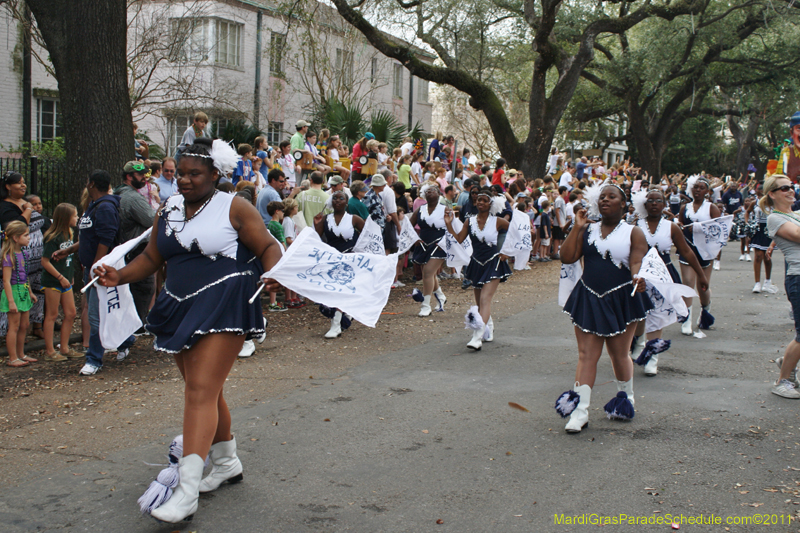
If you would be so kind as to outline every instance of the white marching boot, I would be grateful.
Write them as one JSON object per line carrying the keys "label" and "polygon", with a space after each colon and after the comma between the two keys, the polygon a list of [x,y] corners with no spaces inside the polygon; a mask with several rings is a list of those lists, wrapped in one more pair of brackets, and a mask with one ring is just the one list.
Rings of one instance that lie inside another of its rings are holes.
{"label": "white marching boot", "polygon": [[436,291],[435,289],[434,294],[437,299],[442,310],[444,310],[444,305],[447,300],[446,296],[445,295],[440,287]]}
{"label": "white marching boot", "polygon": [[638,337],[632,349],[631,354],[631,358],[636,360],[643,350],[644,350],[647,339],[645,333],[644,333]]}
{"label": "white marching boot", "polygon": [[482,344],[482,340],[486,326],[479,329],[473,330],[473,335],[471,340],[467,343],[467,347],[477,351],[481,350]]}
{"label": "white marching boot", "polygon": [[485,330],[483,336],[483,342],[491,342],[494,340],[493,333],[494,323],[493,325],[493,320],[490,315],[490,317],[485,327]]}
{"label": "white marching boot", "polygon": [[341,311],[337,310],[334,316],[331,320],[331,327],[329,331],[323,337],[330,339],[335,338],[341,335],[342,331],[341,327],[342,313]]}
{"label": "white marching boot", "polygon": [[583,428],[588,426],[588,410],[591,398],[591,387],[587,385],[578,385],[577,381],[572,389],[580,396],[578,404],[571,414],[568,422],[565,427],[566,432],[571,433],[579,433]]}
{"label": "white marching boot", "polygon": [[431,315],[432,311],[431,304],[430,306],[431,295],[423,296],[423,300],[418,316],[422,317],[426,317]]}
{"label": "white marching boot", "polygon": [[644,368],[644,374],[647,376],[653,376],[657,375],[658,354],[654,354],[646,364]]}
{"label": "white marching boot", "polygon": [[692,306],[688,306],[688,317],[685,322],[681,326],[681,333],[684,335],[690,336],[693,334],[692,329]]}
{"label": "white marching boot", "polygon": [[178,487],[174,489],[169,500],[151,512],[151,516],[163,522],[175,523],[184,520],[190,520],[198,508],[199,488],[204,466],[204,460],[198,454],[191,454],[179,460],[180,481]]}
{"label": "white marching boot", "polygon": [[252,356],[255,351],[255,346],[254,341],[250,340],[245,340],[242,347],[241,351],[239,352],[238,357],[242,358],[246,358]]}
{"label": "white marching boot", "polygon": [[624,382],[620,381],[616,381],[618,391],[622,391],[625,392],[632,405],[635,405],[634,399],[633,382],[633,377],[629,380]]}
{"label": "white marching boot", "polygon": [[211,472],[201,482],[199,488],[199,493],[206,493],[217,489],[222,483],[227,482],[233,485],[243,480],[242,465],[237,455],[236,451],[237,447],[235,437],[229,441],[219,442],[211,446],[210,450],[212,467]]}

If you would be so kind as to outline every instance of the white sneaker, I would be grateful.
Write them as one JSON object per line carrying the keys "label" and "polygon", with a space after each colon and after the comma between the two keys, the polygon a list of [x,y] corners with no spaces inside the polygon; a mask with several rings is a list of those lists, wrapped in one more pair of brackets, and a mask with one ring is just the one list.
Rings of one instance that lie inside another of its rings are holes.
{"label": "white sneaker", "polygon": [[87,363],[86,363],[79,372],[79,375],[89,376],[91,375],[95,375],[100,369],[100,367]]}
{"label": "white sneaker", "polygon": [[245,340],[242,348],[238,355],[238,357],[242,358],[246,358],[252,356],[255,351],[255,346],[254,341],[250,340]]}
{"label": "white sneaker", "polygon": [[762,289],[762,286],[760,282],[756,282],[752,290],[753,293],[760,293]]}
{"label": "white sneaker", "polygon": [[738,260],[741,261],[745,261],[745,254],[741,254]]}
{"label": "white sneaker", "polygon": [[[796,388],[800,387],[800,382],[797,377],[797,368],[795,367],[791,372],[788,379]],[[784,357],[780,357],[775,361],[779,369],[781,370]]]}
{"label": "white sneaker", "polygon": [[720,261],[718,260],[714,260],[714,263],[713,268],[715,271],[719,271],[721,267]]}
{"label": "white sneaker", "polygon": [[790,381],[786,379],[783,379],[776,382],[775,383],[771,390],[772,393],[784,398],[793,399],[800,399],[800,393],[795,388],[794,384]]}
{"label": "white sneaker", "polygon": [[117,353],[116,359],[119,363],[119,361],[123,361],[129,354],[129,348],[125,348],[127,349],[119,350]]}
{"label": "white sneaker", "polygon": [[395,283],[396,287],[400,288],[405,286],[407,285],[401,282],[402,281],[397,280]]}
{"label": "white sneaker", "polygon": [[766,280],[763,286],[763,290],[771,294],[775,294],[779,292],[779,291],[778,287],[773,284],[772,284],[771,280]]}
{"label": "white sneaker", "polygon": [[751,262],[752,261],[751,257],[749,253],[748,252],[745,256],[745,258],[747,262]]}

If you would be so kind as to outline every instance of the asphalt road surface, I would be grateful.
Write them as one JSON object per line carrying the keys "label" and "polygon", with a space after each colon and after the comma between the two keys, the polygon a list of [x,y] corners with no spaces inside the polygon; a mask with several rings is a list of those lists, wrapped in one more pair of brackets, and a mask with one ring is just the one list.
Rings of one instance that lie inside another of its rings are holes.
{"label": "asphalt road surface", "polygon": [[[665,334],[674,344],[661,358],[658,377],[646,378],[638,366],[635,372],[636,416],[630,423],[607,420],[601,407],[616,394],[609,357],[601,358],[588,428],[579,434],[565,434],[564,423],[552,407],[558,395],[572,385],[577,354],[573,328],[554,300],[496,323],[495,341],[476,354],[466,350],[467,331],[434,340],[416,348],[379,355],[339,375],[313,379],[293,394],[234,410],[234,424],[245,481],[203,496],[193,522],[165,526],[140,515],[135,501],[161,468],[145,464],[165,462],[166,448],[158,436],[100,460],[68,463],[60,473],[43,477],[32,467],[27,483],[1,491],[0,529],[7,532],[40,531],[165,532],[179,530],[203,532],[314,531],[469,532],[590,531],[598,526],[581,524],[607,521],[604,531],[672,531],[676,521],[682,531],[799,531],[800,522],[792,521],[800,509],[800,403],[770,394],[770,385],[778,376],[775,362],[794,333],[783,285],[783,257],[776,252],[774,282],[782,289],[778,295],[752,294],[752,263],[738,262],[738,242],[724,251],[722,270],[712,275],[714,330],[704,339],[683,337],[675,324]],[[166,435],[180,434],[180,427],[163,427]],[[531,412],[512,409],[508,402],[517,402]],[[688,523],[700,517],[717,525]]]}

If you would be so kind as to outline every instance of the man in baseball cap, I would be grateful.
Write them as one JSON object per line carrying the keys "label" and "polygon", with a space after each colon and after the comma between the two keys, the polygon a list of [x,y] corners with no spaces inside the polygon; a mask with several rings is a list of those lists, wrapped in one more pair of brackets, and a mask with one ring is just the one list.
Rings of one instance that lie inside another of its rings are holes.
{"label": "man in baseball cap", "polygon": [[301,119],[296,122],[296,132],[291,138],[291,153],[297,150],[305,151],[305,136],[307,132],[310,125],[307,121]]}

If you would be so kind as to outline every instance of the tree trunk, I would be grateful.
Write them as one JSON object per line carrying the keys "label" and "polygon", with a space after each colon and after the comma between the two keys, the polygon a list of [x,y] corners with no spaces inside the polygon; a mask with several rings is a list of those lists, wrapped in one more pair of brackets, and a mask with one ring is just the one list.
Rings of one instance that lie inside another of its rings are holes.
{"label": "tree trunk", "polygon": [[663,154],[663,146],[658,146],[652,140],[646,124],[644,114],[635,99],[631,99],[628,103],[628,113],[630,140],[635,144],[639,160],[640,167],[650,175],[659,179],[661,175],[661,161]]}
{"label": "tree trunk", "polygon": [[753,152],[754,143],[757,132],[761,122],[761,117],[757,114],[752,114],[748,116],[749,120],[747,129],[743,131],[739,125],[731,115],[726,116],[728,126],[737,144],[737,152],[735,173],[734,178],[741,176],[747,176],[749,166]]}
{"label": "tree trunk", "polygon": [[127,77],[126,47],[127,27],[126,0],[27,0],[46,45],[57,76],[68,169],[68,182],[72,201],[77,204],[90,172],[95,169],[105,169],[113,176],[119,176],[126,161],[134,158],[134,143]]}

